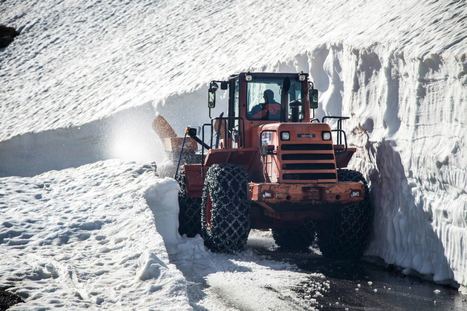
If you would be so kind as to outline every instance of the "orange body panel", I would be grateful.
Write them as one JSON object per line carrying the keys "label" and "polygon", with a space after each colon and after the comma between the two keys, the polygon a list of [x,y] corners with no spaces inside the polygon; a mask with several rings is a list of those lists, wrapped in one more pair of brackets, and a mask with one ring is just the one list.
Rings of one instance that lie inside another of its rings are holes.
{"label": "orange body panel", "polygon": [[344,151],[345,147],[341,145],[334,145],[335,154],[336,162],[336,166],[339,168],[346,168],[353,155],[356,151],[356,148],[352,147],[346,148],[348,149]]}
{"label": "orange body panel", "polygon": [[194,198],[201,197],[204,183],[204,177],[206,173],[208,168],[199,164],[185,164],[184,167],[185,176],[186,180],[186,184],[188,195],[189,196]]}
{"label": "orange body panel", "polygon": [[259,155],[258,149],[254,148],[244,148],[240,149],[210,149],[207,154],[204,165],[209,166],[213,164],[231,163],[243,166],[248,172],[258,165],[261,165]]}
{"label": "orange body panel", "polygon": [[201,197],[204,181],[204,177],[209,167],[213,164],[231,163],[243,166],[249,174],[251,180],[259,181],[262,180],[262,174],[261,169],[262,165],[258,150],[254,148],[244,148],[240,149],[210,149],[207,154],[205,160],[204,165],[198,164],[188,164],[184,165],[188,193],[190,197]]}
{"label": "orange body panel", "polygon": [[329,217],[335,212],[336,207],[342,204],[356,203],[362,201],[365,197],[365,190],[362,183],[354,182],[341,182],[333,184],[289,184],[267,183],[249,183],[249,191],[252,207],[250,214],[252,228],[263,229],[299,224],[307,220],[317,220]]}
{"label": "orange body panel", "polygon": [[341,182],[333,184],[289,184],[267,183],[249,183],[250,200],[257,202],[263,202],[269,205],[279,205],[289,203],[305,205],[309,205],[335,203],[347,204],[361,201],[364,197],[364,188],[362,183],[356,182]]}

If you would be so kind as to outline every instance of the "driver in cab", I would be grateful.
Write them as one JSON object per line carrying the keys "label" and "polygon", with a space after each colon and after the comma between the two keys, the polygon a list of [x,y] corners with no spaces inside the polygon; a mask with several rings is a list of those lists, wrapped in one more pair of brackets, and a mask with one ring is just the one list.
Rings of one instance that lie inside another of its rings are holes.
{"label": "driver in cab", "polygon": [[256,105],[250,110],[248,114],[249,118],[253,119],[264,120],[275,120],[280,121],[281,107],[280,103],[276,102],[274,98],[274,93],[271,89],[266,89],[263,94],[264,103],[260,103]]}

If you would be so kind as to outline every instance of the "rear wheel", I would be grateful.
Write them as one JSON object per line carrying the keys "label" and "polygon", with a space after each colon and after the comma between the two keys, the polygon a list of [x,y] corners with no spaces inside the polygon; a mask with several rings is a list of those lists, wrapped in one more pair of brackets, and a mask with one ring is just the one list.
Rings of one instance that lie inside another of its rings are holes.
{"label": "rear wheel", "polygon": [[330,258],[343,259],[357,259],[361,257],[367,246],[369,241],[373,216],[373,211],[369,199],[369,192],[366,180],[360,172],[342,169],[338,171],[338,181],[350,181],[363,182],[365,189],[365,196],[364,200],[358,203],[350,204],[336,207],[336,213],[328,220],[321,223],[318,229],[318,244],[323,255]]}
{"label": "rear wheel", "polygon": [[249,212],[250,204],[248,198],[248,181],[246,171],[240,167],[229,164],[221,165],[215,164],[209,168],[206,175],[201,206],[202,234],[205,241],[205,245],[213,251],[226,252],[232,252],[241,250],[245,247],[250,229]]}
{"label": "rear wheel", "polygon": [[185,235],[189,237],[193,237],[201,232],[201,198],[193,198],[189,197],[187,192],[185,178],[185,174],[181,173],[176,178],[178,182],[180,187],[180,191],[178,195],[179,205],[180,209],[179,214],[179,232],[181,235]]}
{"label": "rear wheel", "polygon": [[272,234],[276,244],[283,250],[292,251],[306,251],[311,246],[314,241],[315,237],[315,227],[313,222],[308,222],[301,226],[295,227],[276,228],[272,229]]}

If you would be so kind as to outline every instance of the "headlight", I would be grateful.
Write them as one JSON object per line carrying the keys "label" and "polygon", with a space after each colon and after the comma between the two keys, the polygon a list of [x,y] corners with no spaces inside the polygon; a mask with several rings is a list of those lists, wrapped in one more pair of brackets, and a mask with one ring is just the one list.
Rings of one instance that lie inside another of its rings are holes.
{"label": "headlight", "polygon": [[248,74],[245,75],[245,80],[248,81],[252,81],[252,75]]}
{"label": "headlight", "polygon": [[305,81],[306,79],[306,75],[304,74],[299,74],[299,81]]}
{"label": "headlight", "polygon": [[282,131],[281,134],[281,140],[287,141],[290,140],[290,132],[286,131]]}
{"label": "headlight", "polygon": [[323,131],[322,134],[322,138],[324,141],[328,141],[332,139],[332,137],[331,132],[327,131]]}
{"label": "headlight", "polygon": [[262,194],[263,199],[272,198],[273,196],[273,192],[268,191],[264,191]]}

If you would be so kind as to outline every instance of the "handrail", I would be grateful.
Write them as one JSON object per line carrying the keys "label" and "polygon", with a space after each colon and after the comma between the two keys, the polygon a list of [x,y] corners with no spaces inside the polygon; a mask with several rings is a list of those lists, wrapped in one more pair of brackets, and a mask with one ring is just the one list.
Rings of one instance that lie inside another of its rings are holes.
{"label": "handrail", "polygon": [[[339,134],[339,136],[337,137],[341,136],[343,133],[344,139],[344,146],[345,146],[344,150],[340,151],[338,151],[336,150],[337,153],[346,152],[348,148],[347,141],[346,132],[344,130],[340,129],[333,129],[332,132],[338,132]],[[339,138],[338,138],[338,142],[337,145],[342,145]]]}
{"label": "handrail", "polygon": [[327,119],[337,119],[341,121],[344,120],[350,119],[350,117],[338,116],[324,116],[323,118],[322,116],[322,121],[320,122],[325,123],[323,122]]}
{"label": "handrail", "polygon": [[[346,135],[344,131],[342,129],[342,121],[345,120],[349,119],[351,117],[335,116],[325,116],[323,117],[322,118],[322,123],[324,123],[326,119],[337,119],[337,130],[335,131],[339,132],[339,135],[337,137],[337,143],[339,146],[342,142],[342,134],[343,132],[345,136]],[[346,137],[345,138],[346,140]]]}
{"label": "handrail", "polygon": [[[274,130],[263,130],[260,132],[259,139],[259,144],[260,148],[261,160],[263,163],[263,178],[268,182],[272,181],[271,180],[272,174],[271,177],[268,173],[268,166],[267,157],[268,155],[272,156],[274,154],[267,154],[263,148],[263,142],[262,144],[263,134],[266,133],[275,133],[278,131]],[[270,164],[270,168],[269,171],[272,172],[273,168],[273,163],[271,160]],[[277,167],[277,163],[275,163],[276,165]]]}

